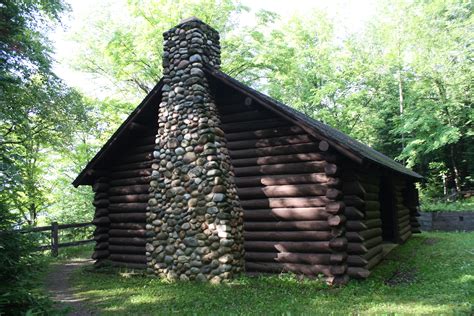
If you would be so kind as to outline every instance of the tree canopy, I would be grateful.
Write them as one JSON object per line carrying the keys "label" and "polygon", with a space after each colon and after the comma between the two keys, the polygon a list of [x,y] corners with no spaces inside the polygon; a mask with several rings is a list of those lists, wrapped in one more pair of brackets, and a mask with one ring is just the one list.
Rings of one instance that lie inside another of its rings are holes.
{"label": "tree canopy", "polygon": [[255,12],[236,0],[129,0],[101,2],[80,24],[80,29],[71,31],[80,49],[71,53],[71,66],[95,76],[104,86],[108,96],[99,100],[85,91],[79,92],[65,84],[52,70],[54,52],[48,36],[60,23],[61,16],[70,8],[61,0],[33,0],[15,1],[5,0],[0,7],[1,20],[0,45],[1,104],[0,111],[0,198],[10,211],[20,215],[23,222],[35,223],[41,214],[64,221],[89,220],[93,215],[89,188],[73,189],[70,182],[129,113],[157,82],[161,76],[162,33],[186,17],[196,16],[217,29],[221,35],[223,70],[314,118],[323,121],[364,142],[424,175],[423,192],[428,196],[439,196],[452,189],[459,191],[472,187],[473,159],[473,50],[472,46],[473,20],[473,2],[458,0],[436,0],[427,2],[419,0],[378,1],[374,14],[361,31],[341,34],[338,27],[340,21],[323,10],[314,10],[288,17],[264,10]]}

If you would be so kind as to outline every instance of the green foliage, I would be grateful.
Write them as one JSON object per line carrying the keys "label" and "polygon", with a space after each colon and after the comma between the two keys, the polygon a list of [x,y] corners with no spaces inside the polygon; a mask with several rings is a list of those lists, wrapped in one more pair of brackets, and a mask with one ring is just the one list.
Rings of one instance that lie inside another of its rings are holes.
{"label": "green foliage", "polygon": [[26,313],[39,314],[45,314],[51,310],[51,303],[47,297],[39,289],[38,285],[40,276],[39,272],[44,271],[46,265],[45,260],[39,255],[31,253],[35,244],[30,235],[22,234],[12,231],[17,219],[12,214],[7,212],[4,204],[0,204],[0,307],[0,314],[13,315],[22,315]]}
{"label": "green foliage", "polygon": [[427,212],[442,212],[446,211],[453,212],[464,212],[468,211],[470,212],[474,212],[474,196],[469,198],[460,200],[452,201],[444,201],[422,200],[421,205],[421,210]]}
{"label": "green foliage", "polygon": [[412,238],[402,247],[393,250],[381,264],[377,266],[368,280],[362,281],[351,281],[347,286],[339,288],[330,288],[320,280],[299,279],[290,275],[286,275],[256,278],[242,277],[226,284],[214,285],[192,282],[183,282],[171,283],[155,278],[136,276],[125,271],[118,273],[114,270],[97,271],[85,269],[76,273],[73,280],[80,297],[86,299],[102,315],[157,314],[168,314],[172,313],[201,315],[220,314],[225,307],[225,313],[242,315],[269,314],[325,314],[408,314],[412,315],[443,314],[470,315],[474,310],[474,267],[472,263],[474,255],[470,250],[474,241],[474,233],[423,233]]}

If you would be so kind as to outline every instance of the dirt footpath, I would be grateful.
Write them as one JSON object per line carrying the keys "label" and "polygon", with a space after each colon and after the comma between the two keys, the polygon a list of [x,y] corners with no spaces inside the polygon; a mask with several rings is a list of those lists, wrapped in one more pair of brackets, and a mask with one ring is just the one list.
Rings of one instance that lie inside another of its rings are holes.
{"label": "dirt footpath", "polygon": [[71,287],[70,280],[72,273],[76,270],[84,266],[92,264],[92,259],[75,259],[70,261],[62,263],[53,264],[51,271],[48,275],[45,282],[46,288],[51,294],[51,298],[57,304],[56,307],[60,309],[67,309],[67,315],[81,316],[92,315],[96,315],[82,300],[74,295],[74,291]]}

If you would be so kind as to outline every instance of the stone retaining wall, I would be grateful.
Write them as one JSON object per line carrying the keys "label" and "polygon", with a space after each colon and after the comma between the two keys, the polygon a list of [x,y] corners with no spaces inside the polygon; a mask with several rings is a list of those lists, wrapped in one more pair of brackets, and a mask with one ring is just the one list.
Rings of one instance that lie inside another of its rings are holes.
{"label": "stone retaining wall", "polygon": [[474,212],[420,212],[421,216],[419,217],[419,221],[421,225],[421,229],[425,231],[437,230],[442,231],[474,231]]}

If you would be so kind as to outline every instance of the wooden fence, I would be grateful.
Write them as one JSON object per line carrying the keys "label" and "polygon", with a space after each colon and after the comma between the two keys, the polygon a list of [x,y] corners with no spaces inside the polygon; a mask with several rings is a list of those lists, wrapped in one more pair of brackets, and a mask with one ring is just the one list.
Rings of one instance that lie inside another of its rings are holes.
{"label": "wooden fence", "polygon": [[60,243],[59,238],[59,230],[92,226],[94,225],[90,222],[84,223],[62,224],[58,224],[57,222],[53,222],[51,226],[44,226],[25,229],[18,231],[23,234],[38,232],[50,231],[50,245],[42,245],[37,248],[38,251],[46,250],[51,249],[51,256],[58,256],[59,248],[67,247],[76,246],[89,243],[94,242],[94,238],[70,242]]}

